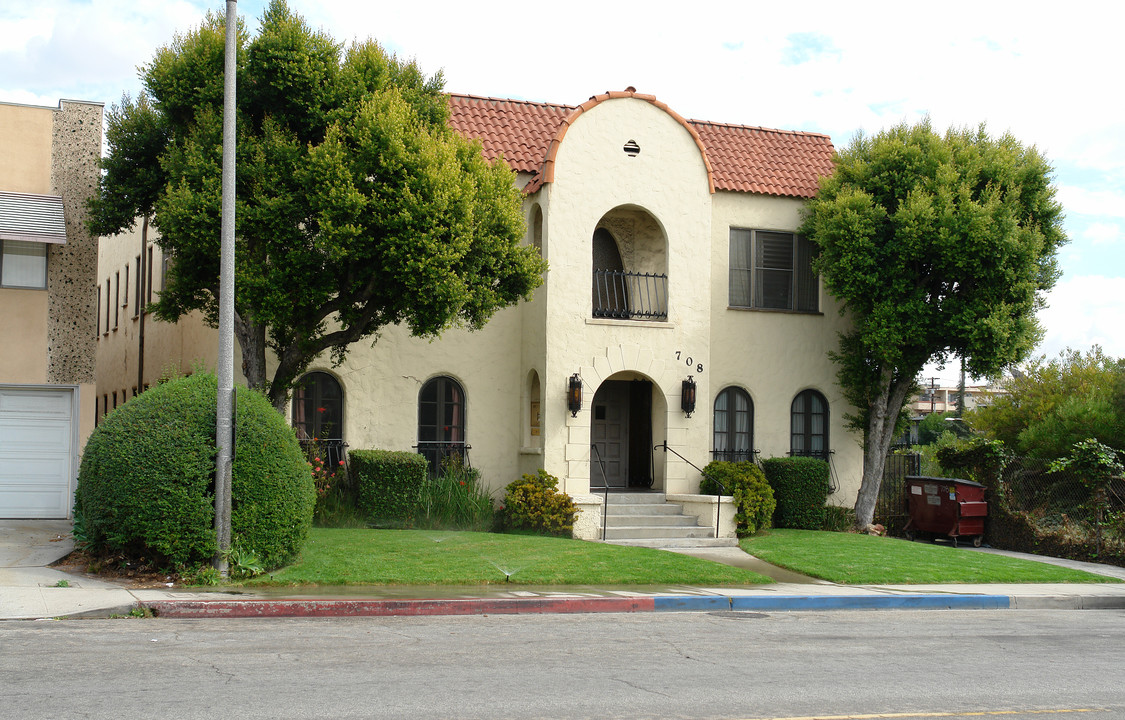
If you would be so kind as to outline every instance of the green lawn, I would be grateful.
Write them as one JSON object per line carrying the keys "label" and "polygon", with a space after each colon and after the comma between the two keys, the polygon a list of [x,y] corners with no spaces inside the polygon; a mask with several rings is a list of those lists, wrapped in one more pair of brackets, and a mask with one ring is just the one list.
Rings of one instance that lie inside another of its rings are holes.
{"label": "green lawn", "polygon": [[773,581],[756,573],[666,551],[530,535],[406,530],[342,529],[314,528],[298,562],[247,582],[247,584],[294,585],[472,585],[504,583],[508,574],[512,583],[535,585],[691,585],[714,586],[768,583]]}
{"label": "green lawn", "polygon": [[868,535],[801,530],[775,529],[765,534],[743,539],[740,545],[745,551],[767,562],[807,575],[842,584],[1014,583],[1068,583],[1119,582],[1112,578],[1042,563],[941,545]]}

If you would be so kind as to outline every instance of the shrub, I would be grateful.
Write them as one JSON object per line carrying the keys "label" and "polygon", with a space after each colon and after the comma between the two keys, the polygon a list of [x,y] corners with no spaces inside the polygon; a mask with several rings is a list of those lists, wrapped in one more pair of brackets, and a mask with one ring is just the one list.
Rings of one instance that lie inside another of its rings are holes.
{"label": "shrub", "polygon": [[825,461],[809,457],[766,458],[762,464],[765,476],[773,489],[777,504],[773,519],[774,527],[819,530],[824,526],[826,517],[826,503],[830,488],[829,467]]}
{"label": "shrub", "polygon": [[822,529],[831,532],[845,532],[850,530],[855,527],[856,522],[854,509],[846,507],[834,505],[826,505],[825,514],[825,522]]}
{"label": "shrub", "polygon": [[555,535],[570,536],[578,509],[569,496],[557,490],[558,480],[541,468],[536,475],[524,474],[520,480],[513,481],[506,488],[503,505],[505,525],[511,529],[523,529]]}
{"label": "shrub", "polygon": [[[111,551],[186,567],[210,561],[216,551],[213,487],[217,379],[212,374],[200,373],[157,385],[108,414],[91,435],[84,450],[76,493],[75,516],[91,549]],[[291,429],[262,394],[241,387],[236,390],[236,452],[232,468],[231,544],[254,556],[264,568],[274,568],[295,559],[307,536],[313,514],[314,492],[310,469]]]}
{"label": "shrub", "polygon": [[419,511],[422,486],[426,479],[428,465],[425,457],[420,454],[402,451],[370,450],[354,450],[349,453],[349,463],[357,495],[358,509],[377,524],[401,527],[410,527]]}
{"label": "shrub", "polygon": [[480,485],[479,471],[465,465],[459,456],[451,455],[443,462],[439,472],[436,476],[425,481],[421,490],[419,514],[415,526],[420,528],[483,531],[492,529],[494,512],[491,494]]}
{"label": "shrub", "polygon": [[735,462],[713,461],[704,468],[700,489],[701,494],[730,494],[733,498],[736,512],[735,516],[736,532],[740,538],[771,527],[771,521],[776,505],[774,494],[762,471],[755,463],[748,461]]}

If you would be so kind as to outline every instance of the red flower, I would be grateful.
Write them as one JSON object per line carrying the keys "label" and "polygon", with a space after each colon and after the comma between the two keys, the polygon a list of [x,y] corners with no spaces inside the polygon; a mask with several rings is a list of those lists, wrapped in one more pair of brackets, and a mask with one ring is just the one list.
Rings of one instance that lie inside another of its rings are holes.
{"label": "red flower", "polygon": [[339,466],[343,466],[345,464],[344,460],[341,460],[337,462]]}
{"label": "red flower", "polygon": [[317,412],[322,413],[326,412],[326,408],[322,407],[318,407],[320,408],[317,408]]}

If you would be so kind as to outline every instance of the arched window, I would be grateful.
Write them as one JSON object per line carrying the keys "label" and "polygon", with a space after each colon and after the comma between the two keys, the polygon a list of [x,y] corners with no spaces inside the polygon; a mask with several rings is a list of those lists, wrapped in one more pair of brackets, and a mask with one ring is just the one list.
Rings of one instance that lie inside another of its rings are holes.
{"label": "arched window", "polygon": [[312,372],[305,375],[295,386],[292,404],[292,423],[300,439],[339,440],[343,438],[342,413],[342,393],[340,383],[331,375],[324,372]]}
{"label": "arched window", "polygon": [[791,407],[791,446],[790,455],[819,457],[827,461],[829,452],[829,441],[828,426],[829,414],[828,403],[822,394],[810,389],[803,391],[796,396]]}
{"label": "arched window", "polygon": [[713,424],[714,429],[712,459],[718,461],[738,461],[753,460],[753,403],[748,393],[743,389],[731,386],[723,389],[716,398],[714,407]]}
{"label": "arched window", "polygon": [[465,441],[465,411],[464,390],[452,377],[439,376],[429,380],[422,388],[419,396],[418,451],[429,459],[431,472],[436,471],[447,457],[454,455],[467,463],[468,446]]}

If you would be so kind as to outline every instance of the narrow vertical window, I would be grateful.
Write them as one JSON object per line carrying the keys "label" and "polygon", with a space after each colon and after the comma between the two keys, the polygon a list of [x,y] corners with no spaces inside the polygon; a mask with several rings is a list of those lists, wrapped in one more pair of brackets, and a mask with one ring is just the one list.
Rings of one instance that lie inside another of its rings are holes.
{"label": "narrow vertical window", "polygon": [[139,316],[142,304],[142,293],[143,281],[141,270],[141,255],[135,256],[135,289],[134,296],[136,299],[134,310],[134,318]]}
{"label": "narrow vertical window", "polygon": [[791,407],[791,446],[790,455],[818,457],[827,460],[829,453],[828,415],[829,409],[827,401],[821,393],[811,389],[803,391],[796,396]]}
{"label": "narrow vertical window", "polygon": [[451,377],[439,376],[428,381],[423,387],[419,396],[418,451],[429,459],[431,472],[436,472],[444,461],[452,456],[467,464],[467,445],[465,441],[465,410],[464,393],[460,385]]}
{"label": "narrow vertical window", "polygon": [[737,387],[727,387],[720,392],[716,398],[713,419],[713,460],[722,461],[742,461],[753,460],[753,403],[747,391]]}
{"label": "narrow vertical window", "polygon": [[116,272],[114,282],[113,324],[113,329],[116,331],[119,325],[119,315],[120,293],[120,272]]}
{"label": "narrow vertical window", "polygon": [[152,271],[153,259],[153,248],[150,246],[147,251],[147,267],[146,290],[146,303],[152,303],[152,279],[153,275]]}
{"label": "narrow vertical window", "polygon": [[731,228],[730,233],[729,262],[729,305],[733,307],[752,307],[751,294],[752,265],[751,260],[751,230]]}

